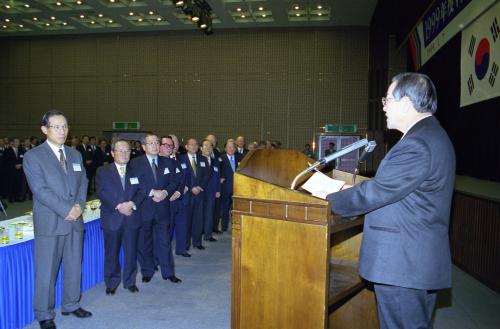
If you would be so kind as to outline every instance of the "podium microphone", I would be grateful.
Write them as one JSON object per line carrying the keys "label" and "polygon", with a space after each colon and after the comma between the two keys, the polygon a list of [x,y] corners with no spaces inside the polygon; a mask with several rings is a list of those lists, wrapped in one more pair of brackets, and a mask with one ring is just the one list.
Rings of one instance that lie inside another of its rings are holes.
{"label": "podium microphone", "polygon": [[363,152],[358,161],[358,164],[355,169],[353,173],[352,182],[352,186],[353,184],[354,186],[356,177],[359,172],[358,165],[362,162],[372,153],[376,146],[376,142],[374,141],[370,141],[366,146]]}
{"label": "podium microphone", "polygon": [[[291,189],[295,189],[295,186],[299,178],[308,172],[313,170],[319,166],[328,163],[349,153],[370,144],[367,139],[362,139],[345,147],[340,150],[325,157],[319,160],[315,163],[297,175],[294,179],[291,185]],[[372,142],[376,145],[374,141]],[[373,150],[375,146],[371,149]],[[366,147],[365,150],[366,152]]]}

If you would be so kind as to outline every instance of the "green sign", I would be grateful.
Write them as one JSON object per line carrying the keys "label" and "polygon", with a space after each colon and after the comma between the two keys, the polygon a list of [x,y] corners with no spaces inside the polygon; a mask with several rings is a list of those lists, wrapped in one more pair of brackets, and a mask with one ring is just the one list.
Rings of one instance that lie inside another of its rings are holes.
{"label": "green sign", "polygon": [[327,124],[323,127],[326,133],[356,133],[357,131],[357,125],[355,124]]}
{"label": "green sign", "polygon": [[136,130],[140,128],[140,122],[113,122],[113,129],[119,130],[123,130],[134,129]]}

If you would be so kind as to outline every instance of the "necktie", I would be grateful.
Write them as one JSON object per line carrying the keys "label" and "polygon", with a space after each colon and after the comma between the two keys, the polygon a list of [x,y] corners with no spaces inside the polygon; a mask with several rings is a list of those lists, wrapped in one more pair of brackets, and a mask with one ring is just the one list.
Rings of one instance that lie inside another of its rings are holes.
{"label": "necktie", "polygon": [[207,158],[209,166],[211,166],[211,157],[210,156],[208,157]]}
{"label": "necktie", "polygon": [[196,161],[195,156],[192,156],[191,159],[191,165],[193,169],[194,174],[196,177]]}
{"label": "necktie", "polygon": [[234,156],[230,156],[230,162],[233,172],[235,171],[235,167]]}
{"label": "necktie", "polygon": [[122,185],[123,189],[125,189],[125,167],[121,166],[119,168],[119,172]]}
{"label": "necktie", "polygon": [[157,168],[158,168],[156,163],[156,159],[154,157],[152,160],[152,169],[155,182],[156,184],[157,182]]}
{"label": "necktie", "polygon": [[59,149],[59,155],[60,153],[59,160],[59,161],[62,167],[64,172],[67,174],[67,166],[66,161],[64,155],[64,153],[62,149]]}

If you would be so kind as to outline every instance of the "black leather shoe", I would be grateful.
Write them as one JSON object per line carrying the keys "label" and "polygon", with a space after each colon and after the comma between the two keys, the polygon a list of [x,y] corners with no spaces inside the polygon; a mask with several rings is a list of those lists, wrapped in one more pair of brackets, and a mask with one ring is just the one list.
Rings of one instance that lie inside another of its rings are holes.
{"label": "black leather shoe", "polygon": [[163,277],[164,280],[169,280],[174,283],[178,283],[182,282],[182,280],[178,278],[174,275],[166,277]]}
{"label": "black leather shoe", "polygon": [[135,292],[139,292],[139,290],[136,285],[131,286],[126,288],[127,289],[131,292],[133,293]]}
{"label": "black leather shoe", "polygon": [[86,318],[92,316],[92,313],[80,307],[80,308],[77,309],[71,312],[61,312],[61,314],[65,316],[69,315],[73,315],[79,318]]}
{"label": "black leather shoe", "polygon": [[205,241],[214,242],[216,242],[218,240],[212,237],[208,238],[210,239],[205,239]]}
{"label": "black leather shoe", "polygon": [[146,283],[150,282],[152,277],[147,276],[143,276],[142,278],[142,282]]}
{"label": "black leather shoe", "polygon": [[212,232],[216,234],[220,234],[223,232],[219,230],[215,230],[215,231]]}
{"label": "black leather shoe", "polygon": [[182,252],[184,253],[180,253],[176,254],[184,257],[192,257],[190,256],[192,255],[187,252]]}
{"label": "black leather shoe", "polygon": [[204,250],[206,248],[201,245],[194,247],[200,250]]}
{"label": "black leather shoe", "polygon": [[43,329],[56,329],[56,328],[55,324],[53,320],[42,320],[44,321],[39,321],[40,328]]}
{"label": "black leather shoe", "polygon": [[106,294],[109,295],[114,295],[116,291],[116,288],[106,288]]}

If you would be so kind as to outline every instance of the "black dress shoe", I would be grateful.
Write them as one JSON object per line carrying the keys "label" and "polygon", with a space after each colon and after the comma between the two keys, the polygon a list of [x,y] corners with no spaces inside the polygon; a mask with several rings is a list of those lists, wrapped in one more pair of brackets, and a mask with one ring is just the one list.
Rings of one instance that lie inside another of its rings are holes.
{"label": "black dress shoe", "polygon": [[218,240],[212,237],[208,238],[210,239],[205,239],[205,241],[214,242],[216,242]]}
{"label": "black dress shoe", "polygon": [[200,250],[204,250],[206,248],[201,245],[194,247]]}
{"label": "black dress shoe", "polygon": [[143,276],[142,278],[142,282],[146,283],[150,282],[152,277],[147,276]]}
{"label": "black dress shoe", "polygon": [[180,253],[176,254],[184,257],[192,257],[190,256],[192,255],[187,252],[182,252],[184,253]]}
{"label": "black dress shoe", "polygon": [[109,295],[114,295],[116,291],[116,288],[106,288],[106,294]]}
{"label": "black dress shoe", "polygon": [[223,232],[219,230],[215,230],[215,231],[212,232],[216,234],[220,234]]}
{"label": "black dress shoe", "polygon": [[92,313],[80,307],[80,308],[77,309],[71,312],[61,312],[62,315],[66,316],[71,314],[79,318],[86,318],[92,316]]}
{"label": "black dress shoe", "polygon": [[40,328],[43,329],[56,329],[56,327],[54,321],[50,319],[51,320],[47,320],[39,321]]}
{"label": "black dress shoe", "polygon": [[178,283],[182,282],[182,280],[178,278],[174,275],[166,277],[163,277],[164,280],[169,280],[174,283]]}
{"label": "black dress shoe", "polygon": [[136,285],[131,286],[126,288],[127,289],[131,292],[133,293],[135,292],[139,292],[139,290]]}

